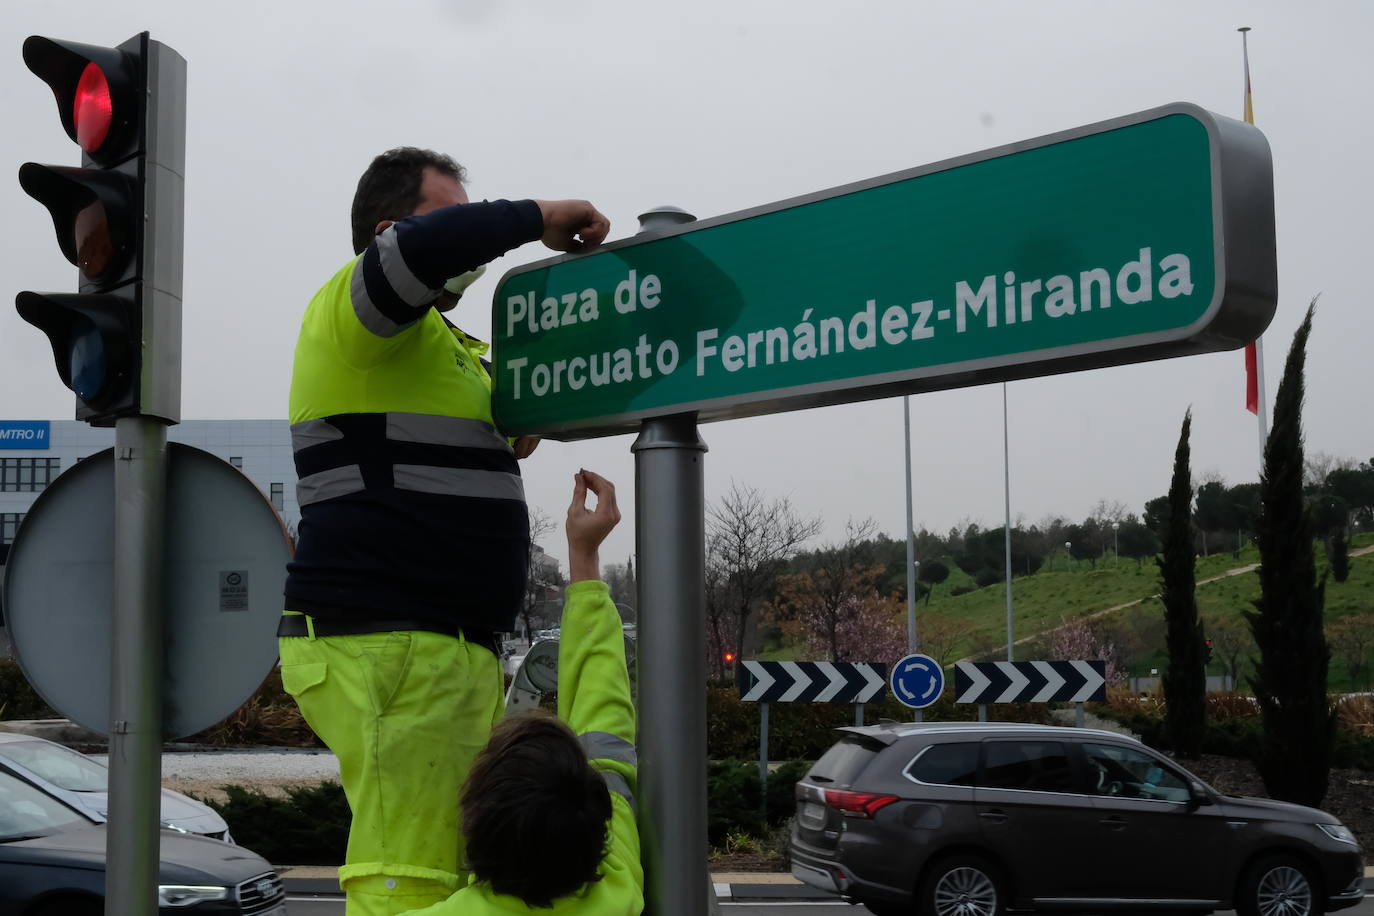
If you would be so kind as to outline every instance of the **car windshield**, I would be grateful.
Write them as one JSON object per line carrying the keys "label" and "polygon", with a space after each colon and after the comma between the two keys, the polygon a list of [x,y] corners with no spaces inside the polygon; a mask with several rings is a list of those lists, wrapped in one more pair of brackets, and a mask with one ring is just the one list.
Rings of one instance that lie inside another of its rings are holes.
{"label": "car windshield", "polygon": [[0,771],[0,843],[37,836],[42,836],[79,826],[84,826],[92,823],[65,805],[11,774]]}
{"label": "car windshield", "polygon": [[0,744],[0,758],[7,758],[50,784],[67,791],[102,792],[107,790],[108,770],[85,756],[64,746],[44,741],[20,741]]}

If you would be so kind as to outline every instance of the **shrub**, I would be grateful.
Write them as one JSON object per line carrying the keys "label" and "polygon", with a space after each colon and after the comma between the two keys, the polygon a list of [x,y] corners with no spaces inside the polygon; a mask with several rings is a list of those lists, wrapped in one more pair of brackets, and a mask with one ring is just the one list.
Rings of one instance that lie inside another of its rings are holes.
{"label": "shrub", "polygon": [[343,862],[351,816],[342,788],[337,782],[324,782],[314,786],[287,789],[287,798],[274,797],[235,785],[223,787],[229,799],[224,802],[201,799],[223,817],[236,841],[273,863],[295,865],[336,865]]}
{"label": "shrub", "polygon": [[11,720],[59,718],[59,714],[47,704],[25,678],[17,661],[6,658],[0,658],[0,719]]}
{"label": "shrub", "polygon": [[240,707],[219,723],[187,739],[191,742],[223,747],[228,746],[259,745],[279,747],[322,747],[323,745],[302,718],[294,699],[283,688],[279,668],[274,667],[260,686]]}

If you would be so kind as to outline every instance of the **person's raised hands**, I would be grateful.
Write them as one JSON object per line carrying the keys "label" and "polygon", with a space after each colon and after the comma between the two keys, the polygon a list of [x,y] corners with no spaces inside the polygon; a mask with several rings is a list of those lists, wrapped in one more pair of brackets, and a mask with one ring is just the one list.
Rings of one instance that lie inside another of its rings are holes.
{"label": "person's raised hands", "polygon": [[609,220],[586,200],[567,200],[553,201],[535,200],[543,216],[544,230],[541,240],[546,247],[558,251],[577,251],[592,247],[604,241],[610,229]]}
{"label": "person's raised hands", "polygon": [[[598,547],[622,518],[616,503],[614,484],[591,471],[581,470],[576,474],[573,497],[567,513],[566,530],[569,549],[569,569],[571,582],[599,578],[599,564]],[[590,510],[586,504],[589,490],[596,498],[596,507]]]}

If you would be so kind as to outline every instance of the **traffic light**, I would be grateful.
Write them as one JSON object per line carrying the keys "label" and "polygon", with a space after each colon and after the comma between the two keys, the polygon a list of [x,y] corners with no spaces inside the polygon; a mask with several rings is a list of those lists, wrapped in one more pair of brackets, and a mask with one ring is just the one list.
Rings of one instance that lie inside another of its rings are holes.
{"label": "traffic light", "polygon": [[77,396],[76,418],[106,427],[120,417],[142,414],[179,422],[184,149],[185,137],[185,62],[176,51],[150,39],[146,31],[113,48],[31,36],[23,44],[24,63],[53,91],[64,130],[82,151],[81,168],[25,163],[19,170],[20,187],[49,210],[61,252],[79,271],[78,293],[19,292],[15,304],[20,317],[42,330],[50,340],[59,377]]}
{"label": "traffic light", "polygon": [[1213,657],[1213,649],[1212,640],[1209,638],[1204,640],[1204,655],[1205,663],[1211,664]]}

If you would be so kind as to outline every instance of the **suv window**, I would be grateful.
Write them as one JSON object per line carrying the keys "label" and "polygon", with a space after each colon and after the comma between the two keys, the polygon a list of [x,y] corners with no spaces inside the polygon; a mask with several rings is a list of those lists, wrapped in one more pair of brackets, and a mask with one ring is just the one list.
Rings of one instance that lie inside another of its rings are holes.
{"label": "suv window", "polygon": [[979,745],[975,743],[952,743],[931,745],[914,760],[908,769],[908,775],[923,783],[934,785],[974,786],[977,771]]}
{"label": "suv window", "polygon": [[808,779],[840,785],[852,785],[854,781],[881,747],[872,747],[857,736],[847,736],[828,750],[809,771]]}
{"label": "suv window", "polygon": [[1000,740],[986,742],[987,754],[981,786],[987,788],[1012,789],[1047,792],[1067,792],[1073,789],[1070,765],[1063,745],[1058,742],[1026,740],[1022,741]]}
{"label": "suv window", "polygon": [[1176,802],[1189,802],[1191,793],[1187,783],[1173,771],[1165,767],[1154,757],[1142,751],[1114,745],[1085,744],[1084,749],[1089,765],[1088,771],[1090,787],[1094,794],[1117,797],[1148,799]]}

